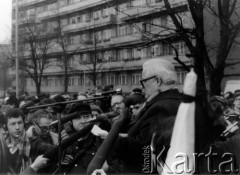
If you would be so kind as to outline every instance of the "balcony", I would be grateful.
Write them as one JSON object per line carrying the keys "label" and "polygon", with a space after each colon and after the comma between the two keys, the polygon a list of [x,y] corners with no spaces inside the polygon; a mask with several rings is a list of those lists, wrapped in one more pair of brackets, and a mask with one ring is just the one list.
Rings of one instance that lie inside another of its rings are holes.
{"label": "balcony", "polygon": [[[20,8],[26,6],[34,5],[34,4],[46,1],[50,1],[48,0],[18,0],[18,5]],[[16,2],[17,0],[15,2],[14,1],[12,6],[15,7],[16,6]]]}
{"label": "balcony", "polygon": [[71,13],[84,9],[98,5],[105,3],[107,2],[104,0],[88,0],[86,1],[80,2],[72,4],[67,6],[61,7],[59,13],[62,14]]}
{"label": "balcony", "polygon": [[120,45],[124,43],[133,43],[138,42],[142,40],[142,35],[124,35],[126,36],[114,37],[116,38],[111,38],[110,45]]}
{"label": "balcony", "polygon": [[93,21],[93,20],[89,22],[84,22],[75,24],[71,24],[63,27],[63,31],[79,31],[88,29],[92,28],[92,29],[96,28],[110,24],[112,24],[116,23],[116,16],[114,15],[109,15],[109,16],[102,18]]}
{"label": "balcony", "polygon": [[[166,13],[166,11],[164,3],[160,2],[161,3],[156,3],[154,7],[154,4],[153,4],[149,6],[135,7],[130,8],[125,11],[118,16],[119,20],[129,20],[136,19],[140,17],[148,15],[152,15],[153,13],[164,14]],[[187,5],[188,4],[186,0],[179,0],[177,1],[173,0],[168,1],[170,2],[172,8],[175,9],[179,7],[183,7]]]}
{"label": "balcony", "polygon": [[39,19],[42,19],[51,17],[55,15],[57,15],[57,10],[47,10],[49,11],[39,13],[37,16]]}

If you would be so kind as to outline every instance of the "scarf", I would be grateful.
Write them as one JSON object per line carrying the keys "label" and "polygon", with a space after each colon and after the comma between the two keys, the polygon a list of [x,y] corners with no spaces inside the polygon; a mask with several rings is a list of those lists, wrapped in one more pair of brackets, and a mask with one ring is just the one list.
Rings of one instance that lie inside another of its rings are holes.
{"label": "scarf", "polygon": [[8,147],[11,154],[14,154],[18,149],[18,156],[16,162],[16,169],[14,168],[16,170],[21,172],[31,165],[31,160],[29,156],[30,152],[30,143],[28,137],[26,136],[26,132],[24,131],[22,136],[14,141],[12,140],[10,136],[6,138],[7,147]]}

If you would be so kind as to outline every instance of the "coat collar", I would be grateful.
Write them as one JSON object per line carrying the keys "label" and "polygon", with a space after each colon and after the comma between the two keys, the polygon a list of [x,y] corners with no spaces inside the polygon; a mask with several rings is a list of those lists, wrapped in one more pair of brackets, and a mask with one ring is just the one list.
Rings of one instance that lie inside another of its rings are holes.
{"label": "coat collar", "polygon": [[145,103],[144,104],[143,108],[142,109],[139,113],[130,123],[130,125],[132,125],[137,122],[137,121],[144,112],[145,114],[145,112],[149,107],[150,106],[155,103],[161,100],[170,99],[179,99],[180,101],[180,94],[178,90],[179,89],[169,89],[169,90],[162,92],[160,92],[149,101]]}

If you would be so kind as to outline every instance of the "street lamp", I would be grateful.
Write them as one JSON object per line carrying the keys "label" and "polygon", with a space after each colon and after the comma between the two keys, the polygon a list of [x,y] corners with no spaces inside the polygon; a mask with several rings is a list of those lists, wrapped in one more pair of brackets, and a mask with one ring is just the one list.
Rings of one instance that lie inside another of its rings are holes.
{"label": "street lamp", "polygon": [[15,24],[15,55],[16,71],[16,82],[15,80],[16,88],[16,96],[18,99],[19,95],[19,67],[18,52],[18,0],[16,0],[16,7],[15,11],[16,9],[15,16],[16,21]]}

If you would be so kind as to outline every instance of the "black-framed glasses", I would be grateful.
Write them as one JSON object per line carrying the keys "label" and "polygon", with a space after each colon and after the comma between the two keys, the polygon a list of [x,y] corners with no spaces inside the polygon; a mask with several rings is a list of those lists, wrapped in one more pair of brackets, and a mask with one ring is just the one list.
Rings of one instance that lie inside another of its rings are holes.
{"label": "black-framed glasses", "polygon": [[157,78],[157,76],[155,75],[141,80],[140,81],[142,88],[145,88],[144,82],[145,82],[153,78]]}
{"label": "black-framed glasses", "polygon": [[48,132],[50,130],[50,126],[39,126],[39,124],[37,123],[35,123],[39,128],[41,131],[41,132],[45,133],[43,132]]}

